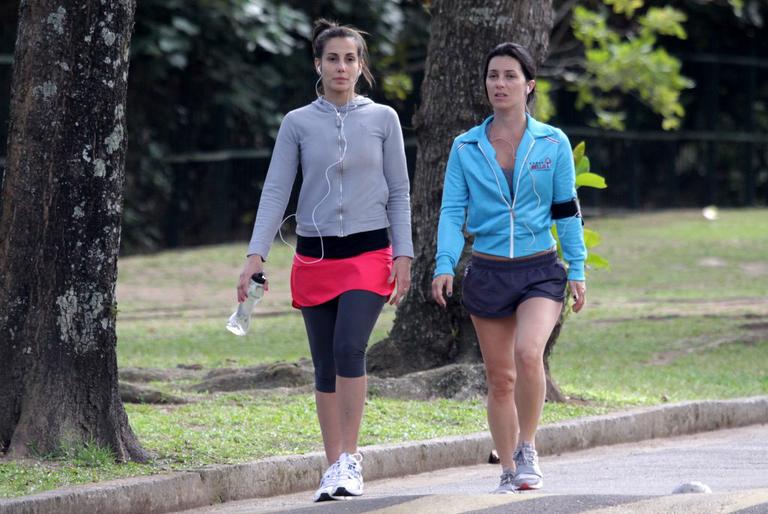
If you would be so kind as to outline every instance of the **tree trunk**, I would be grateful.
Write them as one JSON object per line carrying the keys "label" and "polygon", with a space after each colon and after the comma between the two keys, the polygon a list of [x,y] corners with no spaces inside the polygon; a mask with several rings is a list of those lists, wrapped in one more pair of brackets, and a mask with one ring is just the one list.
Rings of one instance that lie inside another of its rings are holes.
{"label": "tree trunk", "polygon": [[42,0],[21,2],[13,74],[7,165],[0,200],[0,441],[10,457],[45,455],[91,442],[113,449],[117,460],[146,460],[147,456],[131,430],[118,391],[115,323],[116,315],[115,290],[117,255],[119,246],[126,145],[125,114],[129,48],[135,8],[134,0]]}
{"label": "tree trunk", "polygon": [[436,249],[436,237],[445,168],[450,147],[455,137],[481,121],[490,113],[490,107],[485,97],[482,73],[485,56],[492,47],[506,41],[517,42],[527,47],[539,64],[546,56],[549,34],[553,21],[552,0],[498,0],[479,2],[472,0],[438,0],[431,3],[431,32],[422,91],[421,107],[414,121],[417,129],[418,151],[412,194],[415,258],[413,264],[413,286],[405,301],[398,309],[394,325],[388,337],[371,348],[368,358],[370,371],[381,376],[392,376],[439,366],[459,361],[476,361],[481,357],[469,316],[460,305],[461,274],[471,246],[469,240],[454,285],[455,292],[446,309],[440,308],[431,297],[431,285]]}
{"label": "tree trunk", "polygon": [[569,311],[567,301],[563,305],[560,316],[545,346],[543,357],[546,379],[546,400],[552,402],[564,402],[568,399],[561,391],[552,378],[549,365],[549,360],[552,354],[556,342],[560,334],[562,326],[566,319]]}

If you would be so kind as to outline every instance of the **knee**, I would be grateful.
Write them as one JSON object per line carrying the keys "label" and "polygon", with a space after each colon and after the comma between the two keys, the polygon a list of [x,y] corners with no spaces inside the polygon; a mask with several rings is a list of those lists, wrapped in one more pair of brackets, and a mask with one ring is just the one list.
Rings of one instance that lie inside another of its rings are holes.
{"label": "knee", "polygon": [[514,395],[515,384],[516,380],[516,374],[514,370],[509,370],[504,369],[500,370],[487,370],[486,377],[489,393],[489,394],[498,399],[501,398],[505,398]]}
{"label": "knee", "polygon": [[342,377],[349,378],[356,378],[366,375],[366,368],[365,349],[346,347],[343,346],[333,353],[336,364],[336,374]]}
{"label": "knee", "polygon": [[533,348],[518,347],[515,352],[515,358],[518,368],[521,373],[539,373],[543,368],[543,355],[537,348]]}

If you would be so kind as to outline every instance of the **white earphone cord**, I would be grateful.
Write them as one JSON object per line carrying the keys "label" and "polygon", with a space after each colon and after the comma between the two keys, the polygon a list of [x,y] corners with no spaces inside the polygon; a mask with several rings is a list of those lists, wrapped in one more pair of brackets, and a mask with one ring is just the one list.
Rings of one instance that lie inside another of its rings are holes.
{"label": "white earphone cord", "polygon": [[[327,185],[327,190],[325,194],[312,210],[311,219],[316,232],[320,238],[321,254],[320,258],[312,261],[305,261],[299,257],[296,247],[287,242],[283,236],[281,228],[284,223],[292,217],[297,217],[296,213],[291,214],[283,219],[278,229],[278,233],[282,242],[292,249],[297,260],[304,264],[315,264],[321,262],[324,258],[324,249],[323,238],[316,221],[315,214],[320,205],[327,199],[331,192],[332,188],[329,176],[329,172],[332,167],[342,164],[346,155],[347,147],[347,140],[344,131],[344,121],[354,107],[349,105],[343,116],[332,102],[328,102],[334,109],[336,117],[339,122],[339,135],[338,139],[340,156],[338,160],[329,165],[325,170],[324,174]],[[316,93],[319,99],[321,96],[318,87],[322,79],[322,74],[317,80],[315,86]],[[354,98],[354,85],[352,91],[352,98]],[[321,71],[320,66],[317,71]],[[345,105],[349,104],[350,100]]]}

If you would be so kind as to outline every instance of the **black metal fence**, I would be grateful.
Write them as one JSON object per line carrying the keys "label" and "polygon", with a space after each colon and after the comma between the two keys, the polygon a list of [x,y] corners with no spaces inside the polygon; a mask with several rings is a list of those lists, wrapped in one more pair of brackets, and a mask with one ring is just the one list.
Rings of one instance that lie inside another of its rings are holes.
{"label": "black metal fence", "polygon": [[[761,82],[768,64],[767,59],[699,55],[688,57],[687,63],[707,75],[689,101],[686,127],[681,131],[633,130],[613,132],[578,125],[578,117],[562,113],[566,123],[561,126],[574,144],[584,139],[593,171],[605,175],[609,188],[601,191],[586,188],[579,192],[585,207],[638,209],[696,207],[712,204],[731,207],[768,205],[768,131],[762,126],[768,122],[768,85]],[[162,221],[151,220],[162,226],[159,247],[169,247],[244,239],[249,236],[269,160],[271,148],[247,150],[242,149],[200,153],[193,152],[171,156],[166,160],[172,168],[170,192],[164,202],[168,212],[161,213]],[[0,178],[4,167],[11,73],[11,55],[0,55]],[[416,157],[415,135],[406,131],[406,149],[412,180]],[[296,198],[295,187],[288,211],[293,212]],[[573,105],[566,99],[560,103]]]}
{"label": "black metal fence", "polygon": [[638,209],[692,207],[715,205],[731,207],[764,206],[768,203],[768,134],[691,131],[664,132],[656,131],[639,132],[635,131],[616,132],[602,131],[581,127],[564,127],[573,144],[582,140],[586,142],[592,170],[606,178],[609,187],[598,192],[586,188],[579,192],[589,206]]}

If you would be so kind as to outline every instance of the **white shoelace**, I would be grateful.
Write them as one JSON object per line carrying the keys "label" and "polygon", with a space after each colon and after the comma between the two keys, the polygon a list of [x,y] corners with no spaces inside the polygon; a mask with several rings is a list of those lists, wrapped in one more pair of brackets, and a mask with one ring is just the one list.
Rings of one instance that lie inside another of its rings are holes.
{"label": "white shoelace", "polygon": [[340,460],[340,468],[339,473],[340,479],[357,478],[361,477],[360,464],[362,461],[362,455],[358,453],[353,454],[345,454],[346,458]]}
{"label": "white shoelace", "polygon": [[321,480],[320,486],[321,488],[329,486],[330,484],[338,478],[339,472],[339,462],[337,461],[329,467],[324,474]]}
{"label": "white shoelace", "polygon": [[537,455],[536,450],[528,446],[521,446],[516,452],[513,458],[518,465],[521,464],[531,466],[535,464]]}
{"label": "white shoelace", "polygon": [[504,472],[503,472],[500,478],[500,487],[502,487],[506,485],[512,484],[515,476],[513,471],[506,471]]}

